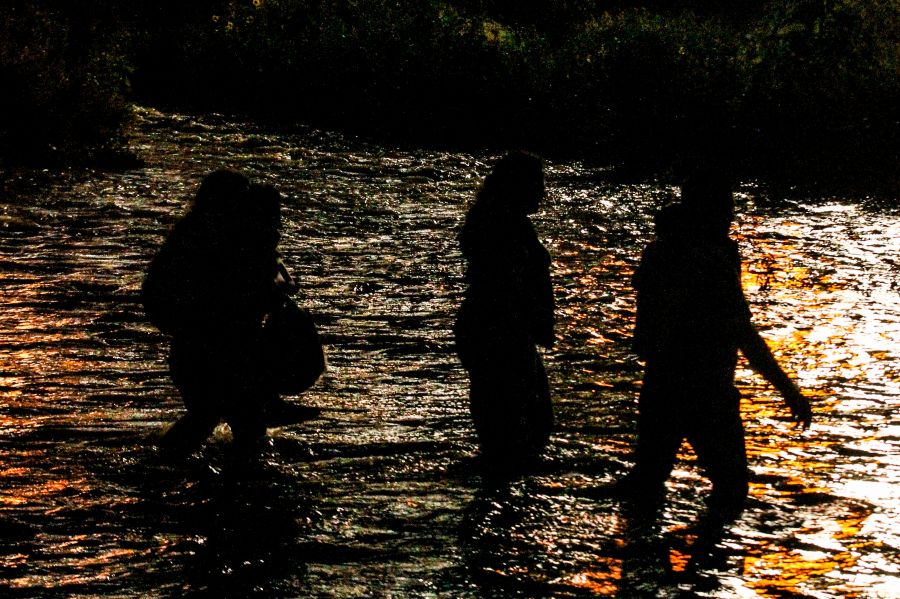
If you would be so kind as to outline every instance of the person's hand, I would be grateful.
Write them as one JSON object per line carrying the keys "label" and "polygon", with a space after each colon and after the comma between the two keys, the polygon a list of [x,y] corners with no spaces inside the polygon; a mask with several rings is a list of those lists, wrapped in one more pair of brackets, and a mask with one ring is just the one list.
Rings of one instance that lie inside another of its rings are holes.
{"label": "person's hand", "polygon": [[812,412],[810,402],[801,392],[796,386],[793,386],[783,394],[786,402],[792,414],[792,419],[804,430],[809,428],[812,418]]}

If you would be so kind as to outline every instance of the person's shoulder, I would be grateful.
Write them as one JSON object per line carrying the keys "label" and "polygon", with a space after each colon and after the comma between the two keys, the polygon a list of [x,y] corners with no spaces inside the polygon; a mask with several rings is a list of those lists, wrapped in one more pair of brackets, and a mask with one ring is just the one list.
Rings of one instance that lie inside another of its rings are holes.
{"label": "person's shoulder", "polygon": [[642,262],[653,262],[673,257],[672,256],[682,248],[682,245],[671,239],[660,239],[658,238],[647,244],[642,252]]}
{"label": "person's shoulder", "polygon": [[649,243],[642,252],[640,261],[632,277],[632,282],[634,286],[639,287],[643,286],[648,280],[658,278],[660,271],[664,270],[664,263],[671,258],[671,248],[667,248],[668,243],[662,240],[657,239]]}

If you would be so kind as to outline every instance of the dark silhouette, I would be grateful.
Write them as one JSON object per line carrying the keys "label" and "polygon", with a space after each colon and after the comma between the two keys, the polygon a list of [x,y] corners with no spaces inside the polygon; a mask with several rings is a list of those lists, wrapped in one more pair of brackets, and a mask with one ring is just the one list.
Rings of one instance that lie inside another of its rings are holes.
{"label": "dark silhouette", "polygon": [[468,285],[455,327],[458,354],[470,378],[470,406],[482,453],[493,464],[512,466],[540,453],[548,441],[552,426],[553,414],[547,377],[536,344],[549,348],[554,344],[554,302],[549,270],[551,257],[538,239],[528,215],[535,213],[544,195],[543,165],[539,157],[522,152],[512,152],[503,157],[486,178],[466,219],[460,238],[461,249],[467,261],[466,281]]}
{"label": "dark silhouette", "polygon": [[639,401],[638,436],[634,469],[617,486],[634,497],[660,499],[681,443],[686,438],[693,447],[700,465],[713,483],[708,515],[711,521],[728,522],[740,515],[748,489],[748,470],[738,392],[733,382],[739,349],[747,358],[752,368],[775,386],[785,399],[796,421],[807,427],[811,419],[810,404],[777,363],[771,351],[751,323],[751,315],[740,281],[740,257],[737,244],[727,236],[733,217],[733,199],[729,182],[716,173],[701,173],[684,181],[681,203],[662,209],[657,218],[657,239],[647,246],[633,281],[637,292],[637,315],[633,349],[647,362]]}
{"label": "dark silhouette", "polygon": [[268,365],[262,324],[267,314],[283,301],[284,294],[296,288],[277,254],[280,222],[280,196],[273,187],[251,184],[244,175],[224,169],[208,175],[202,183],[191,208],[176,225],[153,260],[143,286],[142,298],[151,322],[173,338],[169,362],[172,379],[181,393],[187,412],[165,435],[163,445],[174,450],[192,450],[205,440],[222,418],[229,424],[237,447],[251,447],[264,437],[267,422],[284,418],[286,406],[280,399]]}

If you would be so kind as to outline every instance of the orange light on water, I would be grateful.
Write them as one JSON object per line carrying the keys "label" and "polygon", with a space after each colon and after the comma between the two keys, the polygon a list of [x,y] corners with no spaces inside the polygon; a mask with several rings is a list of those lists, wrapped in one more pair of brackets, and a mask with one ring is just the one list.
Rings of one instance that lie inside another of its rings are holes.
{"label": "orange light on water", "polygon": [[567,585],[588,591],[598,596],[614,596],[618,593],[622,576],[622,560],[605,556],[599,559],[595,569],[573,575],[564,581]]}
{"label": "orange light on water", "polygon": [[743,574],[749,587],[755,589],[758,594],[765,597],[780,596],[797,593],[802,589],[803,584],[813,579],[822,577],[834,572],[849,570],[856,564],[856,558],[849,552],[836,553],[812,550],[788,550],[774,545],[760,555],[746,557],[744,561]]}
{"label": "orange light on water", "polygon": [[[33,503],[47,505],[53,497],[72,488],[78,490],[87,488],[86,480],[82,478],[67,479],[63,478],[57,478],[31,484],[18,485],[13,491],[0,491],[0,504],[13,505],[21,505]],[[27,479],[27,471],[22,477]]]}

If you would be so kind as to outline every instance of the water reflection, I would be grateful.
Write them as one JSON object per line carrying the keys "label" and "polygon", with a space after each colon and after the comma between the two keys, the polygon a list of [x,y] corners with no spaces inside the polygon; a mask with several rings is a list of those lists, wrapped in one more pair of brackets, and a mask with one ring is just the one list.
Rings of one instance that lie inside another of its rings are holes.
{"label": "water reflection", "polygon": [[[644,595],[889,597],[897,574],[900,405],[899,215],[896,209],[861,201],[770,205],[762,192],[748,187],[735,231],[745,257],[744,281],[758,325],[783,362],[818,400],[814,430],[801,435],[789,426],[779,400],[746,366],[739,371],[748,444],[754,474],[751,501],[745,516],[696,562],[700,474],[687,452],[669,483],[669,502],[654,526],[646,526],[618,503],[591,492],[624,472],[633,438],[635,397],[642,366],[627,352],[634,305],[629,279],[651,230],[649,216],[672,192],[664,187],[598,184],[597,171],[580,164],[550,164],[547,207],[534,221],[556,262],[559,346],[547,359],[560,423],[544,464],[532,475],[498,485],[485,482],[475,466],[464,375],[452,351],[450,329],[462,288],[462,263],[453,234],[487,166],[481,156],[388,150],[308,130],[274,133],[215,117],[200,119],[141,111],[134,145],[147,161],[147,168],[120,174],[84,171],[6,172],[0,204],[0,528],[7,541],[0,553],[0,584],[20,596],[170,596],[196,592],[306,596],[615,596]],[[143,321],[136,294],[146,263],[203,175],[223,165],[239,167],[285,191],[285,260],[303,285],[304,301],[319,317],[332,368],[305,401],[335,411],[315,422],[273,431],[273,447],[254,471],[231,470],[221,441],[187,465],[162,463],[148,440],[181,406],[167,378],[160,336]]]}
{"label": "water reflection", "polygon": [[[805,517],[799,530],[784,540],[771,540],[748,547],[744,571],[753,587],[767,595],[795,591],[823,579],[834,581],[834,591],[845,596],[866,596],[866,589],[877,594],[889,584],[881,575],[897,568],[889,559],[874,558],[867,567],[859,565],[859,556],[881,553],[864,525],[875,514],[890,505],[889,497],[896,497],[896,478],[886,446],[876,438],[891,425],[898,391],[896,339],[900,339],[896,309],[896,267],[879,259],[898,249],[896,219],[887,219],[880,228],[866,222],[874,216],[859,206],[827,204],[808,209],[808,213],[827,216],[824,222],[801,222],[792,217],[769,219],[765,227],[771,232],[760,241],[759,232],[744,239],[767,269],[762,280],[752,267],[745,274],[745,284],[756,285],[757,318],[769,326],[768,337],[784,358],[794,364],[803,384],[819,397],[817,434],[791,450],[772,442],[778,428],[771,407],[764,401],[745,407],[756,422],[752,450],[761,482],[754,486],[753,495],[768,500],[778,498],[792,502]],[[859,476],[881,478],[868,486],[873,502],[855,500],[866,497],[847,493],[848,483]],[[744,230],[757,232],[762,224],[759,218],[745,220]],[[786,467],[794,476],[783,473]]]}

